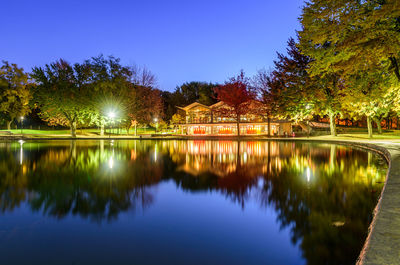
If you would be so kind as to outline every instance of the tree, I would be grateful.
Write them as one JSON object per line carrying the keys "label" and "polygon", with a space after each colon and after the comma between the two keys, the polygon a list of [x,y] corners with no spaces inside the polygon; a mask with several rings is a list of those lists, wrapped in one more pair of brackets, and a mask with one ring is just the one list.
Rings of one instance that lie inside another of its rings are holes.
{"label": "tree", "polygon": [[214,88],[218,85],[204,82],[188,82],[176,87],[175,91],[172,93],[166,91],[162,92],[162,96],[164,105],[165,120],[170,120],[177,110],[176,106],[185,106],[190,104],[196,102],[206,105],[211,105],[217,102],[215,93],[214,92]]}
{"label": "tree", "polygon": [[83,68],[87,69],[90,80],[87,82],[88,92],[91,96],[87,98],[87,104],[92,110],[92,116],[91,123],[95,124],[101,128],[100,134],[104,136],[104,128],[107,121],[111,122],[108,117],[109,112],[115,112],[117,115],[116,120],[121,123],[130,125],[130,119],[128,115],[129,101],[130,92],[133,87],[131,80],[133,75],[131,68],[120,64],[120,59],[112,56],[105,57],[101,55],[85,61],[82,65]]}
{"label": "tree", "polygon": [[178,113],[177,113],[173,115],[170,121],[170,124],[174,127],[172,128],[176,128],[178,125],[186,123],[185,122],[185,117]]}
{"label": "tree", "polygon": [[136,65],[134,65],[130,67],[131,75],[131,81],[134,85],[148,87],[156,88],[157,86],[157,77],[148,69],[144,66],[145,67],[140,67]]}
{"label": "tree", "polygon": [[[371,77],[379,73],[389,81],[395,79],[400,82],[400,75],[398,63],[400,52],[400,1],[394,0],[376,1],[372,0],[362,1],[330,0],[326,1],[318,0],[313,0],[306,3],[301,17],[302,29],[299,33],[300,37],[300,44],[302,51],[313,59],[310,65],[309,73],[325,77],[325,75],[335,75],[347,83],[362,83],[367,86],[362,88],[345,87],[352,96],[360,95],[363,99],[362,108],[357,108],[355,112],[360,113],[360,109],[367,117],[370,138],[372,136],[372,128],[371,121],[374,117],[383,117],[378,112],[387,112],[384,104],[376,99],[385,97],[385,90],[394,85],[385,86],[372,84]],[[360,106],[360,99],[355,97],[351,98],[347,97],[347,106]],[[364,81],[360,82],[360,77],[364,77]]]}
{"label": "tree", "polygon": [[30,88],[34,84],[30,84],[28,74],[24,72],[23,68],[18,68],[17,64],[10,64],[6,61],[3,61],[3,64],[0,68],[0,112],[1,114],[7,122],[7,129],[10,130],[11,128],[11,123],[18,117],[23,116],[30,112],[29,102],[32,97],[30,90]]}
{"label": "tree", "polygon": [[44,68],[40,67],[34,67],[32,71],[32,76],[38,85],[35,89],[34,95],[35,103],[40,110],[40,116],[45,120],[56,124],[70,127],[72,137],[76,137],[77,122],[84,122],[91,119],[94,112],[93,108],[88,103],[92,95],[88,89],[87,84],[90,77],[90,71],[84,66],[77,64],[73,65],[62,59],[52,63],[46,64]]}
{"label": "tree", "polygon": [[241,116],[250,112],[251,110],[251,103],[256,97],[255,93],[251,87],[249,78],[245,77],[243,69],[238,76],[233,77],[226,81],[224,85],[220,85],[214,88],[218,100],[223,102],[227,105],[217,109],[216,112],[222,115],[226,116],[230,116],[234,118],[236,122],[237,126],[237,135],[240,136],[240,120]]}
{"label": "tree", "polygon": [[213,89],[217,86],[215,84],[203,82],[187,82],[176,88],[175,93],[182,100],[181,105],[186,105],[190,104],[194,102],[198,102],[205,105],[211,105],[216,103],[215,94]]}
{"label": "tree", "polygon": [[271,74],[270,70],[268,73],[265,69],[263,69],[258,71],[256,75],[253,78],[253,85],[258,91],[259,97],[260,95],[260,100],[263,104],[264,108],[263,109],[263,115],[267,117],[268,129],[268,136],[271,136],[271,123],[270,125],[272,115],[276,112],[275,109],[275,99],[270,86],[269,87]]}
{"label": "tree", "polygon": [[[153,120],[155,118],[161,119],[163,116],[163,105],[161,97],[161,91],[157,89],[150,87],[134,85],[130,90],[129,95],[128,113],[130,120],[135,122],[138,124],[150,124]],[[135,135],[137,132],[135,128]],[[134,127],[137,128],[137,126]]]}
{"label": "tree", "polygon": [[300,52],[293,38],[290,38],[288,42],[287,55],[277,53],[278,59],[274,61],[275,68],[270,73],[262,72],[258,73],[258,77],[264,85],[260,86],[262,98],[265,103],[270,104],[273,115],[285,119],[291,119],[300,124],[301,127],[309,133],[311,132],[311,127],[303,122],[311,118],[314,111],[314,98],[312,94],[312,82],[307,70],[308,65],[311,59]]}
{"label": "tree", "polygon": [[373,67],[380,65],[389,69],[397,78],[400,82],[400,75],[398,63],[400,52],[400,2],[396,0],[375,1],[375,0],[358,1],[336,0],[310,0],[305,6],[301,17],[302,29],[299,33],[303,41],[301,43],[306,54],[310,55],[315,59],[311,66],[312,70],[318,72],[322,70],[331,69],[335,72],[341,71],[347,74],[353,74],[359,71],[369,71]]}
{"label": "tree", "polygon": [[343,107],[351,116],[360,117],[367,116],[367,122],[368,134],[371,139],[373,135],[372,126],[372,121],[375,121],[378,129],[378,133],[383,133],[380,125],[383,118],[387,117],[389,113],[394,106],[397,93],[398,95],[397,88],[390,89],[390,81],[384,76],[388,74],[377,71],[373,72],[364,72],[360,71],[359,73],[348,77],[346,81],[347,81],[346,95],[343,99]]}

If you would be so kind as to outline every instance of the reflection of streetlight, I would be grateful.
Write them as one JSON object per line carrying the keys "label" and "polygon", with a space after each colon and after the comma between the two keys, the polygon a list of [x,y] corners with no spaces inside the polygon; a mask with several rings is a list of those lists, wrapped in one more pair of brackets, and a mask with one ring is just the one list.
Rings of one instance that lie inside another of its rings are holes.
{"label": "reflection of streetlight", "polygon": [[110,157],[108,163],[109,168],[112,169],[114,165],[114,161],[113,157]]}
{"label": "reflection of streetlight", "polygon": [[310,168],[308,167],[307,166],[306,173],[307,182],[310,182],[311,174]]}
{"label": "reflection of streetlight", "polygon": [[158,119],[156,118],[154,118],[155,125],[156,125],[155,129],[155,133],[157,133],[158,125]]}
{"label": "reflection of streetlight", "polygon": [[23,124],[24,116],[22,116],[20,117],[21,125],[21,137],[23,133]]}
{"label": "reflection of streetlight", "polygon": [[23,163],[23,146],[24,142],[22,139],[18,141],[20,145],[20,165],[24,164]]}

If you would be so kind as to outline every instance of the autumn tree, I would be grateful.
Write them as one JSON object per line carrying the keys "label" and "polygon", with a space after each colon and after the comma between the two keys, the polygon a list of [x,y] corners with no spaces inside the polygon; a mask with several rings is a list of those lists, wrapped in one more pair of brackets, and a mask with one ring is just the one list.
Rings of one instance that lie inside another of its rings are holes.
{"label": "autumn tree", "polygon": [[161,91],[157,89],[150,87],[146,86],[134,85],[129,92],[128,116],[135,126],[135,136],[137,133],[137,125],[147,125],[153,122],[153,119],[157,118],[161,123],[161,119],[163,116],[163,105],[161,97]]}
{"label": "autumn tree", "polygon": [[218,100],[223,102],[227,105],[221,107],[215,110],[224,116],[229,116],[234,118],[236,122],[237,126],[237,135],[240,136],[240,122],[241,116],[246,114],[251,111],[251,104],[257,95],[250,85],[250,80],[245,75],[243,69],[237,76],[233,77],[226,81],[224,85],[220,85],[214,88]]}
{"label": "autumn tree", "polygon": [[90,73],[88,69],[78,64],[73,65],[62,59],[53,63],[44,65],[46,67],[34,67],[32,71],[32,76],[36,82],[37,86],[34,91],[34,100],[37,106],[40,110],[40,115],[46,122],[70,127],[72,137],[76,137],[76,129],[79,122],[83,123],[92,118],[94,111],[88,102],[92,95],[87,88],[87,83],[90,77]]}
{"label": "autumn tree", "polygon": [[11,128],[11,123],[17,118],[25,115],[30,112],[29,102],[32,97],[30,89],[33,85],[29,83],[29,78],[27,73],[25,73],[23,69],[18,67],[16,64],[9,64],[7,61],[3,61],[3,64],[0,68],[0,113],[2,117],[6,120],[7,124],[7,129],[10,130]]}

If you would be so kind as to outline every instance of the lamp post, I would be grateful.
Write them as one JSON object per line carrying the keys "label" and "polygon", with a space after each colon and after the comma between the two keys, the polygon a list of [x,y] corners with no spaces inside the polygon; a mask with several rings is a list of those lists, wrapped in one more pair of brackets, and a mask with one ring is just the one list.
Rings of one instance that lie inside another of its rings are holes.
{"label": "lamp post", "polygon": [[23,133],[23,124],[24,116],[22,116],[20,117],[21,127],[21,137]]}
{"label": "lamp post", "polygon": [[155,134],[157,134],[158,124],[158,119],[156,118],[154,118],[155,126],[156,124],[155,130]]}
{"label": "lamp post", "polygon": [[108,115],[108,116],[111,120],[110,127],[109,139],[111,136],[111,128],[113,121],[114,117],[115,119],[115,114],[112,110]]}

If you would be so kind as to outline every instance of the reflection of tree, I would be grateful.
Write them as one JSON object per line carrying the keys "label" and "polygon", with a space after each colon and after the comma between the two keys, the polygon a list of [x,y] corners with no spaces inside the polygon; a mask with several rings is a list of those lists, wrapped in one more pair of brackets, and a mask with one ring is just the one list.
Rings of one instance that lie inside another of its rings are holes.
{"label": "reflection of tree", "polygon": [[[365,239],[371,218],[371,214],[378,197],[385,174],[378,170],[378,162],[372,158],[372,154],[357,150],[333,145],[318,145],[268,142],[259,146],[263,152],[248,152],[249,147],[238,146],[237,142],[232,142],[232,147],[225,147],[226,153],[225,159],[218,160],[222,152],[212,144],[208,143],[214,149],[214,153],[210,154],[198,146],[193,148],[190,142],[186,142],[179,152],[175,152],[173,160],[184,165],[179,167],[184,173],[176,176],[175,181],[184,188],[190,190],[217,190],[242,206],[256,193],[263,207],[274,207],[282,228],[288,227],[291,231],[293,243],[299,243],[305,258],[309,264],[345,264],[354,263]],[[191,175],[195,168],[196,161],[206,161],[213,166],[200,167],[199,174]],[[225,168],[230,162],[232,166],[230,171],[220,176],[218,167]],[[263,186],[259,187],[259,180],[262,180]],[[241,150],[232,154],[236,149]]]}
{"label": "reflection of tree", "polygon": [[[304,166],[291,162],[291,159],[287,160],[288,166],[284,166],[278,171],[274,169],[269,175],[265,176],[265,186],[260,192],[261,203],[265,205],[273,205],[278,215],[278,219],[282,227],[290,227],[292,234],[292,242],[299,243],[303,251],[303,255],[309,264],[353,264],[356,260],[365,238],[371,218],[372,211],[379,195],[376,191],[377,187],[376,181],[383,180],[385,174],[380,174],[377,179],[376,170],[371,170],[367,163],[367,153],[354,151],[343,152],[343,148],[337,147],[337,152],[334,148],[325,149],[332,159],[321,159],[322,153],[310,155],[310,160],[303,159]],[[312,178],[308,183],[304,169],[306,167],[313,167]],[[359,181],[359,174],[364,176],[364,181]]]}
{"label": "reflection of tree", "polygon": [[154,191],[151,187],[163,181],[173,180],[180,189],[190,192],[216,191],[243,207],[252,198],[256,198],[262,207],[274,207],[281,227],[290,229],[293,243],[299,244],[309,264],[341,264],[354,263],[366,235],[372,212],[384,179],[377,157],[368,153],[335,145],[316,145],[286,142],[250,142],[218,141],[86,141],[39,146],[29,143],[24,144],[24,153],[18,144],[0,145],[0,207],[3,212],[9,211],[25,202],[34,210],[59,218],[71,215],[76,215],[96,221],[113,220],[122,212],[148,207],[154,200]]}
{"label": "reflection of tree", "polygon": [[[117,217],[119,212],[134,209],[138,207],[146,208],[153,202],[154,198],[150,186],[158,183],[161,179],[165,160],[161,159],[156,163],[150,160],[148,153],[151,149],[147,146],[142,146],[134,160],[130,160],[132,152],[124,146],[121,148],[118,143],[112,146],[108,143],[106,147],[94,145],[82,145],[71,142],[70,146],[60,146],[35,152],[32,162],[25,161],[21,166],[16,159],[6,155],[8,154],[0,151],[1,158],[0,170],[4,172],[0,178],[0,201],[3,211],[10,210],[22,202],[26,202],[30,204],[33,210],[40,211],[61,218],[69,214],[77,215],[97,221],[110,220]],[[110,159],[116,162],[114,168],[110,168]]]}

